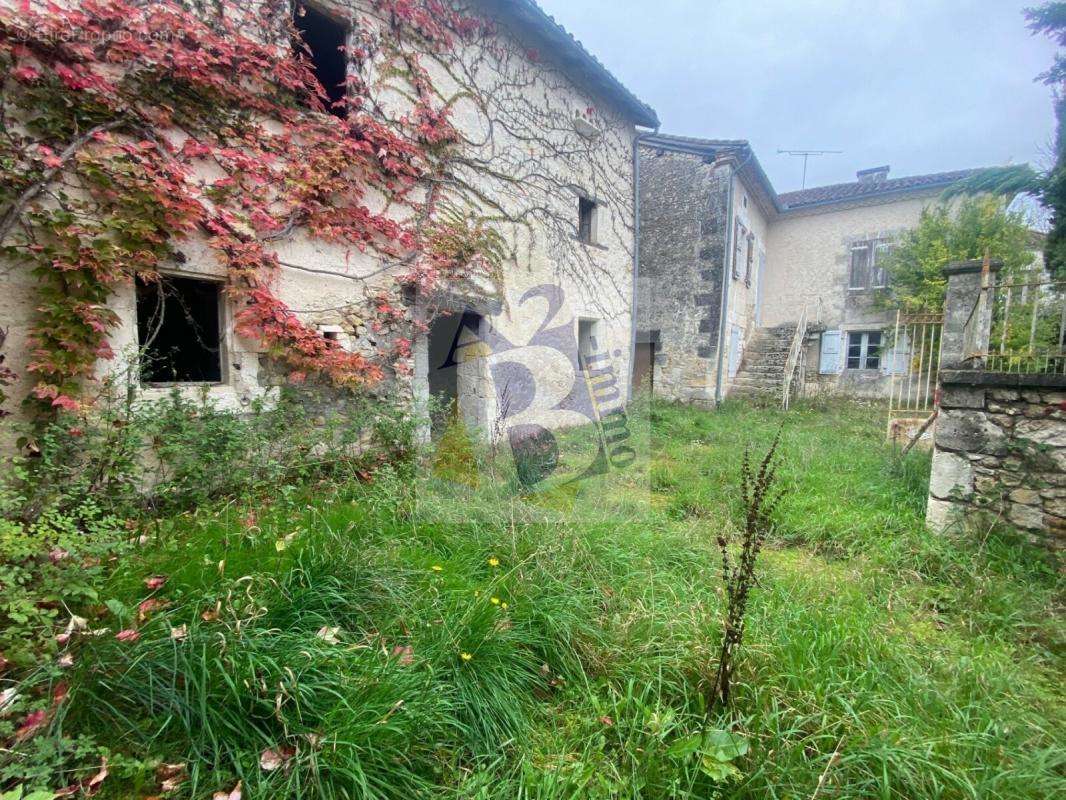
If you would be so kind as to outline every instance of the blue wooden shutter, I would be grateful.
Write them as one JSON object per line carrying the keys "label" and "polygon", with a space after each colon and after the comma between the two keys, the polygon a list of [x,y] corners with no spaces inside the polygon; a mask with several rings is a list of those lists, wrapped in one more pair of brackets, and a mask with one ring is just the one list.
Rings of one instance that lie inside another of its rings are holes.
{"label": "blue wooden shutter", "polygon": [[819,374],[835,374],[840,372],[841,358],[841,331],[824,331],[821,335],[821,346],[819,368]]}

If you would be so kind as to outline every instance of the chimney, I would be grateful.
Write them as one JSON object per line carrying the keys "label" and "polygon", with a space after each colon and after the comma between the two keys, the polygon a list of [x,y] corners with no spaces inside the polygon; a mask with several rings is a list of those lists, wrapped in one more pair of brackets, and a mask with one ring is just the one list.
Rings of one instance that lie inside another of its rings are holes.
{"label": "chimney", "polygon": [[859,183],[880,183],[887,179],[891,167],[887,165],[861,170],[856,173],[857,178]]}

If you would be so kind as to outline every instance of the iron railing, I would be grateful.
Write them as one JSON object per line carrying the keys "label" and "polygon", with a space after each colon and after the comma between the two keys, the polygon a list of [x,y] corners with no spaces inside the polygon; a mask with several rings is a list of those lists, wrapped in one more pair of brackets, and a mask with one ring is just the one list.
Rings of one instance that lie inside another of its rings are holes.
{"label": "iron railing", "polygon": [[808,317],[807,304],[804,303],[794,334],[784,368],[783,381],[783,409],[788,410],[791,399],[793,378],[798,370],[803,371],[806,351],[804,347],[808,324]]}
{"label": "iron railing", "polygon": [[887,354],[886,365],[890,373],[889,392],[889,425],[895,420],[913,418],[926,418],[935,411],[937,400],[937,385],[942,349],[944,314],[938,313],[906,314],[898,310],[891,349]]}
{"label": "iron railing", "polygon": [[993,285],[991,281],[986,281],[966,323],[964,360],[976,368],[992,372],[1066,374],[1066,282],[1030,277]]}

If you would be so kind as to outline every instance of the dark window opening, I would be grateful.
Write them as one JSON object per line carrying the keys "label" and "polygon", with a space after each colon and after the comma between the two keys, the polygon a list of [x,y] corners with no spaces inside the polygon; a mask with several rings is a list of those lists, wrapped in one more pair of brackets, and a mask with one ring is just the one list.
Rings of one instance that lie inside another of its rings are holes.
{"label": "dark window opening", "polygon": [[141,378],[146,383],[190,382],[195,383],[219,383],[222,378],[220,335],[220,284],[214,282],[163,275],[159,281],[136,283],[136,298]]}
{"label": "dark window opening", "polygon": [[336,342],[339,341],[339,332],[330,330],[323,333],[324,338],[327,340]]}
{"label": "dark window opening", "polygon": [[589,360],[598,351],[597,334],[597,324],[595,320],[589,319],[578,319],[578,347],[579,365],[581,369],[587,369]]}
{"label": "dark window opening", "polygon": [[583,243],[588,244],[592,244],[594,240],[594,218],[596,210],[596,203],[589,199],[583,197],[579,197],[578,204],[578,239]]}
{"label": "dark window opening", "polygon": [[880,331],[857,331],[848,333],[847,360],[846,364],[848,369],[862,369],[875,370],[880,368],[882,335]]}
{"label": "dark window opening", "polygon": [[441,316],[434,320],[428,333],[429,366],[428,381],[430,395],[434,400],[431,428],[433,435],[439,435],[460,417],[460,398],[472,388],[464,385],[458,367],[467,358],[473,356],[473,348],[480,340],[482,318],[478,314],[469,312]]}
{"label": "dark window opening", "polygon": [[[347,26],[310,6],[295,2],[293,9],[293,20],[300,37],[310,54],[313,70],[328,99],[330,113],[344,119],[347,115],[347,107],[343,101],[346,96],[347,61],[346,48],[348,33]],[[306,57],[309,53],[299,50]]]}

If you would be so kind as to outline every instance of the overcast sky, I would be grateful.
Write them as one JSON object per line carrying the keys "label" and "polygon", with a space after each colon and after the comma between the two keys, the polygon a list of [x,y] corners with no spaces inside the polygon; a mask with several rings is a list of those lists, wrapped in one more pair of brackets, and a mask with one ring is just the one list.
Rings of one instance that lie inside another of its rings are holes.
{"label": "overcast sky", "polygon": [[1046,166],[1054,131],[1049,89],[1032,79],[1050,64],[1054,46],[1026,30],[1020,10],[1038,0],[620,0],[539,0],[543,8],[585,44],[619,79],[660,114],[663,132],[713,138],[745,138],[751,143],[779,193],[800,188],[802,160],[778,154],[777,149],[840,149],[845,153],[810,159],[807,186],[853,180],[857,169],[890,163],[893,177],[1012,162]]}

